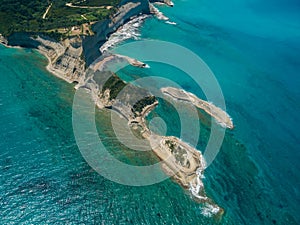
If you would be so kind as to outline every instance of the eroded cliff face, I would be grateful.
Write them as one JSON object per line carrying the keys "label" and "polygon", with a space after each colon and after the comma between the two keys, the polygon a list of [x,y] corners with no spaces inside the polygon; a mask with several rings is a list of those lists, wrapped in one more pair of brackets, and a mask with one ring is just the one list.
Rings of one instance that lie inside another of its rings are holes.
{"label": "eroded cliff face", "polygon": [[92,29],[96,35],[90,36],[77,36],[71,37],[59,42],[46,36],[41,34],[22,32],[13,34],[6,39],[0,35],[0,42],[9,46],[18,46],[37,49],[48,58],[49,62],[47,69],[57,76],[69,82],[81,82],[84,78],[85,70],[98,58],[102,55],[100,48],[108,39],[110,35],[123,25],[134,17],[146,14],[152,14],[154,13],[152,8],[150,2],[162,2],[168,5],[171,1],[169,0],[143,0],[122,0],[118,9],[117,12],[108,19],[94,24]]}
{"label": "eroded cliff face", "polygon": [[49,62],[47,69],[54,74],[70,83],[74,82],[78,82],[82,79],[82,75],[85,71],[85,63],[82,57],[83,48],[82,47],[82,39],[79,37],[75,37],[66,39],[59,43],[39,36],[36,38],[32,38],[33,40],[39,42],[37,49],[48,58]]}
{"label": "eroded cliff face", "polygon": [[37,48],[40,44],[39,42],[31,38],[36,35],[34,33],[20,32],[16,32],[18,33],[14,33],[7,38],[6,43],[8,46],[12,46],[30,48]]}
{"label": "eroded cliff face", "polygon": [[0,44],[7,45],[8,43],[8,42],[5,37],[0,34]]}
{"label": "eroded cliff face", "polygon": [[92,29],[95,34],[94,36],[86,37],[83,40],[83,48],[85,60],[88,66],[89,65],[94,62],[97,58],[101,56],[99,49],[108,39],[110,34],[116,31],[119,27],[123,25],[127,22],[133,17],[143,14],[151,14],[150,5],[149,0],[123,0],[120,5],[117,11],[110,19],[96,23]]}
{"label": "eroded cliff face", "polygon": [[149,0],[150,3],[160,3],[165,4],[172,7],[174,6],[174,3],[170,0]]}
{"label": "eroded cliff face", "polygon": [[62,79],[70,83],[75,82],[79,82],[82,78],[85,71],[85,62],[83,56],[82,38],[78,36],[68,38],[60,42],[59,42],[44,35],[32,33],[21,32],[19,33],[14,33],[13,35],[9,36],[7,40],[3,38],[1,42],[8,46],[14,46],[37,49],[41,53],[48,58],[49,63],[47,69],[52,73]]}
{"label": "eroded cliff face", "polygon": [[129,1],[123,1],[121,6],[119,7],[117,12],[112,18],[108,26],[110,32],[114,32],[115,30],[126,22],[132,17],[142,14],[150,14],[150,10],[149,1],[147,0],[131,0]]}

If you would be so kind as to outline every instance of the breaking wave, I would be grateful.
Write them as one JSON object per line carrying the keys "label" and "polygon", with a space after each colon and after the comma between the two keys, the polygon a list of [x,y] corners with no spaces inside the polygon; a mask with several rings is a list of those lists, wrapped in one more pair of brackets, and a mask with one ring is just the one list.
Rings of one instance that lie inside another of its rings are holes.
{"label": "breaking wave", "polygon": [[198,168],[196,172],[197,176],[194,184],[190,183],[190,187],[189,189],[192,195],[198,199],[203,200],[207,200],[207,197],[201,195],[201,191],[202,191],[204,187],[203,183],[201,179],[203,179],[202,170],[202,168]]}
{"label": "breaking wave", "polygon": [[171,25],[177,25],[177,23],[175,22],[169,21],[164,22]]}
{"label": "breaking wave", "polygon": [[131,20],[118,29],[117,31],[113,33],[105,43],[101,46],[100,51],[103,53],[112,48],[121,42],[122,42],[129,39],[133,39],[138,40],[140,36],[139,29],[142,24],[147,17],[150,17],[147,15],[143,15],[136,17]]}
{"label": "breaking wave", "polygon": [[208,204],[210,203],[205,203],[203,207],[201,209],[201,214],[207,217],[211,217],[219,213],[220,212],[220,208],[216,205]]}

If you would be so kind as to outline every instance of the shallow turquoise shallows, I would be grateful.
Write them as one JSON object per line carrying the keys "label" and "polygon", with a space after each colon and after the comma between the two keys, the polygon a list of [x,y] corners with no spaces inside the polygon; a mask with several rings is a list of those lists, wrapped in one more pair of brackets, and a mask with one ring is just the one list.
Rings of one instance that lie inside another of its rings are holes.
{"label": "shallow turquoise shallows", "polygon": [[[52,223],[91,224],[284,224],[300,224],[300,174],[299,130],[300,94],[300,4],[296,1],[271,1],[253,0],[231,1],[175,0],[173,8],[159,7],[176,25],[167,24],[154,18],[148,19],[141,29],[141,38],[163,40],[177,43],[195,52],[207,63],[214,73],[223,91],[228,112],[232,117],[236,127],[233,131],[227,131],[222,148],[213,164],[206,170],[204,182],[208,196],[224,209],[225,213],[220,221],[203,215],[203,207],[192,200],[186,191],[170,179],[158,184],[146,187],[133,187],[116,184],[104,178],[90,168],[81,155],[74,138],[72,127],[72,102],[74,93],[73,86],[62,81],[45,71],[46,60],[35,51],[20,49],[11,49],[0,46],[0,185],[0,224],[48,224]],[[110,111],[98,111],[96,117],[99,135],[108,149],[119,159],[130,164],[142,165],[156,162],[157,158],[151,153],[137,153],[127,149],[119,143],[110,126]],[[129,67],[119,72],[120,76],[129,81],[137,78],[152,75],[170,78],[189,91],[202,95],[201,91],[180,71],[162,64],[149,62],[151,68],[145,70]],[[168,103],[160,100],[161,105],[148,116],[149,121],[158,115],[166,121],[168,135],[180,135],[179,116]],[[200,140],[197,147],[201,150],[205,149],[210,132],[208,117],[202,117]]]}

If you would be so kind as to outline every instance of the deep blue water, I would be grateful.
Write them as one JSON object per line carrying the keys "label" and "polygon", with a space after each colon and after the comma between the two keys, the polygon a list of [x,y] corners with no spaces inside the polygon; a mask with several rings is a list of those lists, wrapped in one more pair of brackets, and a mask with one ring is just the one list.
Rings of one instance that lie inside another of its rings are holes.
{"label": "deep blue water", "polygon": [[[298,131],[300,106],[300,7],[297,1],[273,1],[249,0],[225,2],[216,1],[176,0],[173,8],[159,7],[177,26],[170,25],[156,19],[147,20],[141,30],[142,38],[164,40],[177,43],[195,52],[207,63],[214,73],[222,89],[226,102],[227,110],[233,119],[236,126],[234,130],[226,133],[222,148],[216,160],[206,171],[204,181],[208,195],[226,211],[220,224],[299,224],[300,199],[299,150],[300,140]],[[47,61],[37,53],[29,50],[9,49],[0,46],[0,78],[2,87],[0,93],[0,156],[0,200],[0,224],[64,223],[107,224],[211,224],[218,223],[212,218],[207,218],[201,214],[201,206],[192,201],[187,193],[170,180],[147,187],[130,187],[116,184],[102,177],[91,169],[83,159],[75,143],[72,128],[72,102],[74,91],[72,86],[56,78],[44,70]],[[173,79],[189,91],[201,95],[201,91],[180,71],[157,63],[149,62],[151,69],[145,70],[128,67],[118,74],[128,80],[151,75],[162,76]],[[107,147],[116,155],[129,163],[136,163],[136,154],[120,145],[114,136],[109,124],[109,113],[105,111],[97,114],[99,136],[105,138]],[[162,101],[160,105],[148,118],[160,115],[166,122],[169,134],[179,135],[178,114],[170,107]],[[210,131],[206,117],[201,123],[201,133],[198,148],[204,150]],[[154,155],[148,154],[137,159],[142,163],[156,159]]]}

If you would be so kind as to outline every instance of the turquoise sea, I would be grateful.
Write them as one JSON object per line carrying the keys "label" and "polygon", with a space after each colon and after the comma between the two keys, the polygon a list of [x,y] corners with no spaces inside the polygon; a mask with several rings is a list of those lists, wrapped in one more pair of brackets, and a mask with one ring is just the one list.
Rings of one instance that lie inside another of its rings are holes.
{"label": "turquoise sea", "polygon": [[[239,0],[233,0],[229,2],[194,0],[174,0],[175,6],[171,8],[160,6],[159,9],[178,25],[171,25],[153,18],[146,20],[141,29],[141,38],[170,41],[182,45],[199,55],[208,65],[214,73],[223,91],[228,112],[232,117],[236,127],[233,131],[227,131],[221,150],[213,164],[206,170],[204,182],[207,194],[226,211],[221,221],[203,215],[203,206],[194,202],[184,190],[170,179],[158,184],[145,187],[134,187],[117,184],[104,178],[90,168],[81,155],[76,144],[72,128],[72,104],[74,92],[73,86],[58,79],[44,70],[47,60],[35,51],[23,49],[11,49],[0,46],[0,78],[2,87],[0,91],[0,224],[9,224],[182,224],[300,224],[300,174],[299,130],[300,94],[300,3],[294,0]],[[150,153],[138,154],[127,149],[119,143],[110,126],[110,111],[98,111],[96,117],[99,135],[107,147],[119,159],[130,164],[147,164],[157,161],[156,157]],[[119,75],[128,81],[141,77],[153,75],[171,78],[187,90],[201,95],[201,91],[180,71],[158,63],[149,62],[151,68],[146,70],[128,67],[120,71]],[[166,121],[168,134],[179,135],[178,114],[166,103],[162,101],[159,107],[149,115],[148,119],[160,116]],[[210,132],[208,119],[204,118],[201,124],[200,140],[197,147],[204,150]]]}

